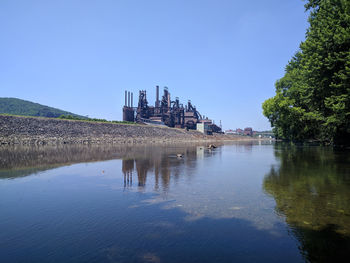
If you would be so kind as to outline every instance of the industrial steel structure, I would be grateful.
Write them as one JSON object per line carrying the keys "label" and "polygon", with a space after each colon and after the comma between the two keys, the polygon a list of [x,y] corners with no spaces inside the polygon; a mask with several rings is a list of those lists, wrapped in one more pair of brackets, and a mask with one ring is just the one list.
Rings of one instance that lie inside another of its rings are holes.
{"label": "industrial steel structure", "polygon": [[202,116],[192,104],[190,100],[188,102],[185,106],[181,104],[177,96],[172,102],[168,88],[164,88],[162,99],[159,99],[159,86],[156,86],[156,99],[154,107],[149,105],[147,99],[147,94],[146,90],[139,90],[139,97],[137,107],[133,107],[133,93],[125,91],[125,104],[123,108],[123,121],[151,124],[165,125],[171,127],[191,129],[197,129],[197,123],[202,123],[208,126],[208,133],[215,132],[221,132],[221,128],[212,123],[212,121],[207,118],[202,117]]}

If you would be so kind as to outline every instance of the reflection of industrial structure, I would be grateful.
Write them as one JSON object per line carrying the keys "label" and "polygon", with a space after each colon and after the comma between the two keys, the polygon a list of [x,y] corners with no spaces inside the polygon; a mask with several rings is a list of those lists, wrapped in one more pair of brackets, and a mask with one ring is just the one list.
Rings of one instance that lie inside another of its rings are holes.
{"label": "reflection of industrial structure", "polygon": [[132,179],[134,167],[134,160],[132,159],[124,159],[122,165],[122,169],[124,176],[124,188],[132,186]]}
{"label": "reflection of industrial structure", "polygon": [[148,103],[146,90],[139,90],[139,98],[137,107],[133,107],[133,93],[125,91],[125,105],[123,108],[123,121],[137,122],[140,123],[164,125],[171,127],[193,129],[197,129],[197,124],[202,124],[203,128],[205,126],[202,130],[209,134],[213,132],[221,132],[221,128],[214,124],[208,118],[204,119],[189,99],[188,104],[184,106],[180,102],[177,96],[174,101],[172,101],[168,90],[165,86],[161,101],[159,98],[159,86],[156,86],[156,97],[155,106],[149,106]]}
{"label": "reflection of industrial structure", "polygon": [[[147,154],[140,154],[140,152],[135,152],[122,159],[122,171],[124,179],[124,189],[129,189],[136,185],[139,191],[143,191],[146,186],[148,176],[154,179],[149,180],[148,178],[149,183],[154,184],[154,189],[157,190],[162,189],[165,193],[169,189],[171,178],[178,178],[181,176],[186,176],[191,177],[194,173],[182,173],[183,169],[189,168],[193,171],[196,167],[197,163],[196,160],[205,158],[207,156],[211,156],[218,153],[218,151],[212,151],[202,146],[194,146],[182,148],[177,147],[176,150],[167,148],[148,148]],[[177,157],[176,153],[180,151],[184,155],[181,157]]]}

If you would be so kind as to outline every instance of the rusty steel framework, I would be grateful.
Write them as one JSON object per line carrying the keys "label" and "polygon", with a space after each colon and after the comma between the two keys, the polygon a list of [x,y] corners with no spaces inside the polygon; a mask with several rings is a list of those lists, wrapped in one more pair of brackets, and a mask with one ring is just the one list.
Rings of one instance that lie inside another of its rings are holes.
{"label": "rusty steel framework", "polygon": [[210,121],[210,120],[202,118],[201,114],[197,110],[195,106],[194,107],[189,99],[188,103],[185,106],[181,104],[177,96],[173,102],[171,99],[170,93],[167,87],[164,88],[163,95],[160,101],[159,96],[159,86],[156,86],[156,97],[155,106],[149,106],[147,99],[147,94],[146,90],[139,90],[139,97],[137,107],[133,107],[133,93],[125,91],[125,104],[123,108],[123,120],[126,121],[142,123],[159,124],[171,127],[191,129],[196,129],[197,123],[204,122],[208,123],[209,122],[212,127],[214,132],[221,131],[221,129]]}

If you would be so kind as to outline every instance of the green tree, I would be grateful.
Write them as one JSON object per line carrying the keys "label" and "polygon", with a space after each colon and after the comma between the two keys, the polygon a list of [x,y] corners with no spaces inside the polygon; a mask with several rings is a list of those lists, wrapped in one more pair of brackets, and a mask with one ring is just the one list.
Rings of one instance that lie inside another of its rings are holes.
{"label": "green tree", "polygon": [[270,120],[277,138],[300,141],[313,139],[341,144],[349,144],[350,132],[350,0],[309,0],[305,6],[306,10],[310,11],[309,20],[310,25],[306,33],[306,40],[300,44],[300,49],[287,65],[284,77],[276,82],[276,96],[263,102],[263,114]]}

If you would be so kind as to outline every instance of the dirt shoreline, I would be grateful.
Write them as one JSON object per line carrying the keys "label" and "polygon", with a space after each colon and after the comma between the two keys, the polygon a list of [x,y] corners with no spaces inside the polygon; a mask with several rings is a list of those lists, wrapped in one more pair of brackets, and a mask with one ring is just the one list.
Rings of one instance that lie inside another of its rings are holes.
{"label": "dirt shoreline", "polygon": [[181,129],[143,125],[135,125],[95,122],[68,120],[64,120],[52,118],[28,117],[12,116],[0,115],[0,144],[4,145],[37,145],[84,144],[152,144],[199,142],[214,142],[237,141],[259,140],[250,137],[242,136],[223,135],[219,134],[211,136],[204,135],[197,131],[188,131]]}

